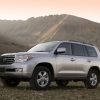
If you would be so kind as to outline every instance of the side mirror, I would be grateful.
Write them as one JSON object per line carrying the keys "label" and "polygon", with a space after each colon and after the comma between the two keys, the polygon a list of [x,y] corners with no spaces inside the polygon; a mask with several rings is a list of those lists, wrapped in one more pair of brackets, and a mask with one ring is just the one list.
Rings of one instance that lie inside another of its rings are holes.
{"label": "side mirror", "polygon": [[66,52],[66,48],[58,48],[56,52],[56,54],[66,53],[64,52]]}

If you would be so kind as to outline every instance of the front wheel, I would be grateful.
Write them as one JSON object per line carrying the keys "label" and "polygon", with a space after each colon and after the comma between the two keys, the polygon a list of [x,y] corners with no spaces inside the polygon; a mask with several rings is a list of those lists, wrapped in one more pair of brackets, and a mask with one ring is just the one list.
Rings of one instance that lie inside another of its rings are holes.
{"label": "front wheel", "polygon": [[98,71],[91,69],[88,74],[87,77],[87,78],[84,82],[86,87],[90,89],[95,89],[97,86],[99,82],[99,76],[98,78],[99,74],[98,76]]}
{"label": "front wheel", "polygon": [[35,89],[36,90],[47,90],[49,88],[51,81],[51,73],[48,68],[47,68],[43,66],[38,66],[34,71],[32,77],[30,81],[30,85],[33,90]]}

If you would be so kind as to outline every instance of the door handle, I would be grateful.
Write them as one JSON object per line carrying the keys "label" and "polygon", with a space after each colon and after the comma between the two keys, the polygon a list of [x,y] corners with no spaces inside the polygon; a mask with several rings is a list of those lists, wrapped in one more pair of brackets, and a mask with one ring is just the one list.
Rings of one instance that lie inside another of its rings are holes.
{"label": "door handle", "polygon": [[73,58],[71,58],[72,63],[74,61],[76,60]]}

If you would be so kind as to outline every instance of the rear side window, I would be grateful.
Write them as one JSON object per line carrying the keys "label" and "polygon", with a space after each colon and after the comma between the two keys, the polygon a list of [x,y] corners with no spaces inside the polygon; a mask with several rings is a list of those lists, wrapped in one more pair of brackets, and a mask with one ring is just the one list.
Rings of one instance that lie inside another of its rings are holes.
{"label": "rear side window", "polygon": [[93,47],[87,46],[86,47],[88,56],[91,57],[97,57],[97,55],[96,51]]}
{"label": "rear side window", "polygon": [[72,52],[74,56],[85,56],[84,51],[84,49],[82,45],[78,44],[76,44],[72,43]]}
{"label": "rear side window", "polygon": [[71,44],[69,43],[63,42],[65,43],[61,43],[58,47],[57,49],[60,48],[65,48],[66,49],[66,53],[62,53],[68,55],[72,55],[71,46]]}

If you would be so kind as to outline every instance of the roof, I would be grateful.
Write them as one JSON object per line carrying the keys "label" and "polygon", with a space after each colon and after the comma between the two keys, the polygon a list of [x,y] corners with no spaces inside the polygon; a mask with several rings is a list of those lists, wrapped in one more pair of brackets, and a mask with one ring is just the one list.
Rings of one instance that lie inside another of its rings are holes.
{"label": "roof", "polygon": [[92,44],[80,41],[72,40],[68,40],[66,41],[48,41],[51,42],[56,42],[60,43],[65,42],[74,43],[86,45],[91,46],[95,46]]}
{"label": "roof", "polygon": [[69,42],[76,43],[89,45],[93,46],[94,45],[86,42],[85,42],[72,40],[68,40]]}

